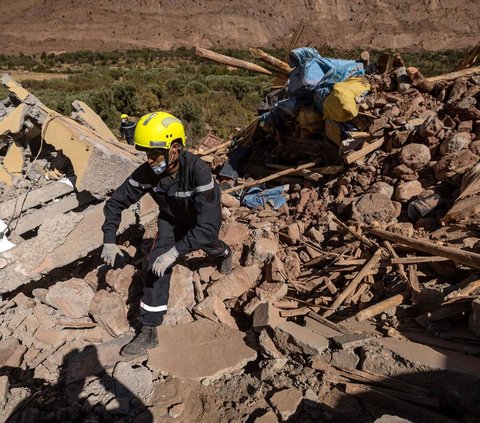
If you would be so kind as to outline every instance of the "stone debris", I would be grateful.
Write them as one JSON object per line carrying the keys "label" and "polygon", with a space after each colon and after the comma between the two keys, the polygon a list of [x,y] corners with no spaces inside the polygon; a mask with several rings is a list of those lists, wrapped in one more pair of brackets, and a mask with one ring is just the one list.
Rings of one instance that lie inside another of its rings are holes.
{"label": "stone debris", "polygon": [[[235,145],[251,149],[251,162],[238,172],[236,180],[226,180],[220,171],[229,158],[222,140],[210,134],[198,149],[222,183],[223,224],[220,235],[233,249],[233,272],[222,276],[200,252],[187,255],[173,269],[166,323],[158,328],[159,347],[127,363],[118,352],[133,336],[145,265],[144,260],[155,232],[156,207],[146,198],[125,213],[119,235],[126,258],[113,270],[99,264],[103,200],[140,161],[130,147],[120,143],[87,104],[75,101],[72,119],[59,116],[10,78],[2,78],[10,93],[0,106],[0,143],[4,146],[0,163],[0,218],[8,227],[6,234],[15,247],[0,253],[0,295],[0,409],[2,420],[16,412],[25,421],[114,421],[152,421],[152,412],[159,420],[253,422],[316,421],[473,421],[480,418],[478,391],[467,388],[479,384],[480,288],[478,281],[480,234],[477,221],[480,208],[480,116],[478,112],[478,76],[432,82],[407,68],[398,57],[389,59],[383,73],[368,75],[370,91],[357,99],[358,115],[345,124],[328,119],[319,123],[319,112],[305,109],[276,132],[257,122],[247,131],[237,134]],[[270,201],[255,209],[245,206],[243,194],[266,174],[285,172],[266,182],[269,187],[282,186],[280,208]],[[41,132],[48,147],[36,162],[26,153],[39,146]],[[140,221],[144,232],[130,228]],[[75,185],[64,180],[76,176]]]}

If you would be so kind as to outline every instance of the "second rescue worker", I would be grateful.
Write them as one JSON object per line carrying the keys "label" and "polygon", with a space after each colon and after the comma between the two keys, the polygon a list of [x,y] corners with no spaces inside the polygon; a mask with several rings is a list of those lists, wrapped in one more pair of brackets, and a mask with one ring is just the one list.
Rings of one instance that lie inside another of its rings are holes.
{"label": "second rescue worker", "polygon": [[121,212],[137,201],[148,192],[159,206],[158,233],[148,257],[147,275],[140,305],[140,320],[143,325],[141,332],[132,342],[124,347],[122,354],[127,356],[139,354],[158,345],[156,327],[161,324],[167,309],[170,279],[173,265],[178,257],[194,250],[201,249],[216,261],[221,273],[230,273],[232,265],[231,250],[218,236],[222,221],[220,195],[220,190],[207,165],[198,157],[184,149],[186,142],[184,127],[180,120],[166,112],[156,112],[145,115],[138,121],[134,135],[134,144],[137,149],[146,152],[147,161],[138,167],[128,179],[114,192],[104,207],[105,221],[102,227],[104,234],[104,247],[101,255],[107,264],[114,265],[116,257],[123,255],[116,243],[116,234],[121,218]]}

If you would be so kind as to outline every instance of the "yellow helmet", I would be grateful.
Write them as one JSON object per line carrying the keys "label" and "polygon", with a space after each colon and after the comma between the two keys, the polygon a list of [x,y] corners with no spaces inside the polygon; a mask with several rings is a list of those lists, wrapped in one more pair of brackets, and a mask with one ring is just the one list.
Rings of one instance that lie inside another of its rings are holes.
{"label": "yellow helmet", "polygon": [[128,115],[124,113],[122,114],[121,114],[120,118],[123,119],[128,119]]}
{"label": "yellow helmet", "polygon": [[134,134],[134,143],[137,149],[141,150],[158,149],[170,149],[173,141],[181,142],[182,146],[186,146],[186,137],[184,127],[180,120],[169,113],[159,111],[147,114],[141,117],[136,126]]}

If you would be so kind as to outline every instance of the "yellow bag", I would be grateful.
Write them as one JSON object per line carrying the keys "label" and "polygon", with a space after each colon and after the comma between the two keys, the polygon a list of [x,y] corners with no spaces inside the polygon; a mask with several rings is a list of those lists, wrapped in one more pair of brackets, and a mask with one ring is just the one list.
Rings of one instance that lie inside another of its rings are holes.
{"label": "yellow bag", "polygon": [[324,119],[331,119],[337,122],[345,122],[352,119],[358,115],[358,107],[354,98],[359,96],[366,91],[370,91],[370,84],[360,77],[353,77],[335,84],[330,94],[326,98],[323,104],[324,114]]}

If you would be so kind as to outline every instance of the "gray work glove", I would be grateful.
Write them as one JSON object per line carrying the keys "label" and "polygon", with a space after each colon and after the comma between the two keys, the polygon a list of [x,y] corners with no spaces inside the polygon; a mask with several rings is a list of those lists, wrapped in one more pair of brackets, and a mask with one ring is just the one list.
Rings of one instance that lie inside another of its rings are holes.
{"label": "gray work glove", "polygon": [[118,255],[121,259],[122,258],[124,257],[123,253],[121,250],[118,245],[111,243],[105,243],[102,250],[101,257],[108,266],[114,267],[115,261]]}
{"label": "gray work glove", "polygon": [[172,246],[172,248],[163,254],[158,257],[155,261],[152,267],[152,270],[155,275],[159,277],[162,277],[167,269],[173,265],[177,258],[178,258],[179,254],[176,248]]}

